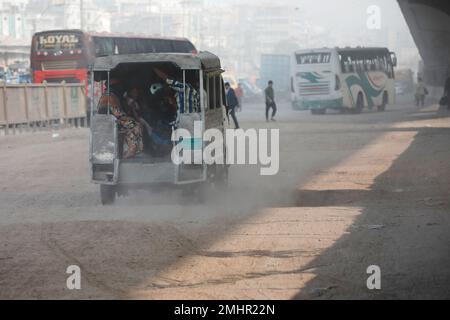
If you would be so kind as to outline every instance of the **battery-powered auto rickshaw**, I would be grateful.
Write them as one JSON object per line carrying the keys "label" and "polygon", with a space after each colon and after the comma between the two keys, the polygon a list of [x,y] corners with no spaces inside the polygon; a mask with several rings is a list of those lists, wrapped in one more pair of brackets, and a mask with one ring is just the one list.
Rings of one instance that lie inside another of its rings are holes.
{"label": "battery-powered auto rickshaw", "polygon": [[[116,116],[112,114],[110,107],[101,109],[93,104],[97,99],[91,98],[90,150],[89,157],[92,183],[100,184],[101,204],[112,204],[117,196],[127,195],[130,190],[136,189],[159,188],[164,186],[191,189],[212,185],[220,187],[226,186],[228,175],[228,167],[226,163],[225,132],[228,122],[225,105],[225,98],[221,67],[219,58],[210,52],[202,52],[197,54],[179,53],[161,53],[118,55],[97,58],[90,68],[91,95],[94,91],[94,86],[101,85],[103,96],[109,96],[113,94],[111,90],[113,83],[119,82],[125,92],[132,86],[137,87],[140,92],[139,100],[142,108],[148,111],[151,130],[142,129],[143,151],[132,157],[124,157],[126,146],[124,137]],[[173,161],[172,150],[179,143],[190,144],[195,155],[202,157],[207,143],[203,138],[203,133],[209,129],[219,129],[223,134],[223,160],[209,165],[203,160],[190,163],[177,163]],[[154,89],[159,89],[174,100],[175,110],[172,121],[164,122],[160,113],[155,111],[160,103],[153,93]],[[190,131],[193,137],[190,141],[173,140],[173,133],[180,128]],[[178,93],[167,86],[167,79],[161,79],[159,73],[164,73],[180,85]],[[186,108],[194,92],[198,98],[196,110]],[[126,111],[126,98],[119,95],[120,103]],[[201,137],[194,136],[194,127],[201,130]],[[160,125],[164,128],[158,132]]]}

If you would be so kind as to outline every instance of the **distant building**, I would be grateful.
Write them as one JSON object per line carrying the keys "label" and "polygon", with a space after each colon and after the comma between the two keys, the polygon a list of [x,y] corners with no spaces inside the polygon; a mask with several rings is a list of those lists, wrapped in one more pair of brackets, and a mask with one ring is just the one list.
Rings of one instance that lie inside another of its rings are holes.
{"label": "distant building", "polygon": [[271,53],[277,50],[276,46],[284,40],[290,40],[295,41],[299,34],[302,27],[302,22],[300,14],[301,10],[294,5],[278,4],[275,3],[258,6],[253,10],[254,18],[253,22],[255,35],[258,39],[257,43],[257,47],[261,53]]}
{"label": "distant building", "polygon": [[25,22],[24,15],[26,7],[27,1],[22,0],[14,1],[9,1],[5,0],[0,2],[0,36],[16,39],[22,39],[25,35]]}
{"label": "distant building", "polygon": [[93,1],[84,1],[80,4],[80,0],[66,0],[64,3],[64,28],[69,29],[82,29],[86,31],[105,32],[111,32],[111,13],[99,6]]}

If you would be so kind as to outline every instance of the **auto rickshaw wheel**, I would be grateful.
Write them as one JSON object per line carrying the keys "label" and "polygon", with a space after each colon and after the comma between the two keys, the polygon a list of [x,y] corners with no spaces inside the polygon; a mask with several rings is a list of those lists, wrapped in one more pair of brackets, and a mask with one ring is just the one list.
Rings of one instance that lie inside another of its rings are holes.
{"label": "auto rickshaw wheel", "polygon": [[227,189],[228,185],[228,181],[229,181],[228,177],[229,173],[228,171],[229,167],[228,165],[222,165],[221,172],[217,178],[216,183],[218,187],[221,191],[225,191]]}
{"label": "auto rickshaw wheel", "polygon": [[100,191],[101,201],[102,205],[108,205],[114,203],[114,202],[116,195],[116,191],[115,186],[109,185],[102,185],[104,184],[100,185]]}
{"label": "auto rickshaw wheel", "polygon": [[223,165],[219,165],[215,164],[211,168],[210,172],[212,173],[212,178],[210,178],[210,183],[214,185],[214,187],[218,189],[219,191],[223,191],[227,188],[228,184],[228,166],[224,164]]}
{"label": "auto rickshaw wheel", "polygon": [[188,205],[197,204],[201,204],[205,202],[206,201],[207,183],[203,182],[204,183],[199,183],[191,184],[183,186],[181,190],[182,198],[182,203]]}

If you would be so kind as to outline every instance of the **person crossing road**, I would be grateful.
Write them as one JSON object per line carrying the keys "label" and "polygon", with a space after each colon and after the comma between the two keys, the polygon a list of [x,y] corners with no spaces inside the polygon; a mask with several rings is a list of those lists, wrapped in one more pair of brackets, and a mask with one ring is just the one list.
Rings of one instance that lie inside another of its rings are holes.
{"label": "person crossing road", "polygon": [[229,82],[225,83],[226,101],[227,101],[226,105],[227,109],[227,114],[231,115],[235,125],[235,129],[239,129],[239,124],[235,113],[237,108],[239,104],[238,99],[233,88],[232,89]]}
{"label": "person crossing road", "polygon": [[265,92],[266,111],[265,116],[266,114],[266,121],[269,122],[269,110],[272,109],[272,114],[270,119],[271,121],[275,121],[275,116],[277,111],[277,107],[275,101],[275,96],[273,86],[273,82],[271,79],[269,82],[268,80],[268,85],[264,92]]}

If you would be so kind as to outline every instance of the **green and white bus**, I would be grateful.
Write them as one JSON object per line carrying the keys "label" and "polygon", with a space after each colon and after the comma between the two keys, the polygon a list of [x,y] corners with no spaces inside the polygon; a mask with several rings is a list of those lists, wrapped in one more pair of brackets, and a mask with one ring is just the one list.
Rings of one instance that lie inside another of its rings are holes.
{"label": "green and white bus", "polygon": [[378,111],[384,111],[387,104],[395,104],[394,68],[397,63],[395,54],[386,48],[374,48],[364,47],[348,48],[327,48],[296,51],[293,55],[291,80],[292,88],[292,108],[301,110],[310,109],[313,114],[324,114],[327,109],[337,109],[354,113],[360,113],[365,107],[370,109],[377,107]]}

